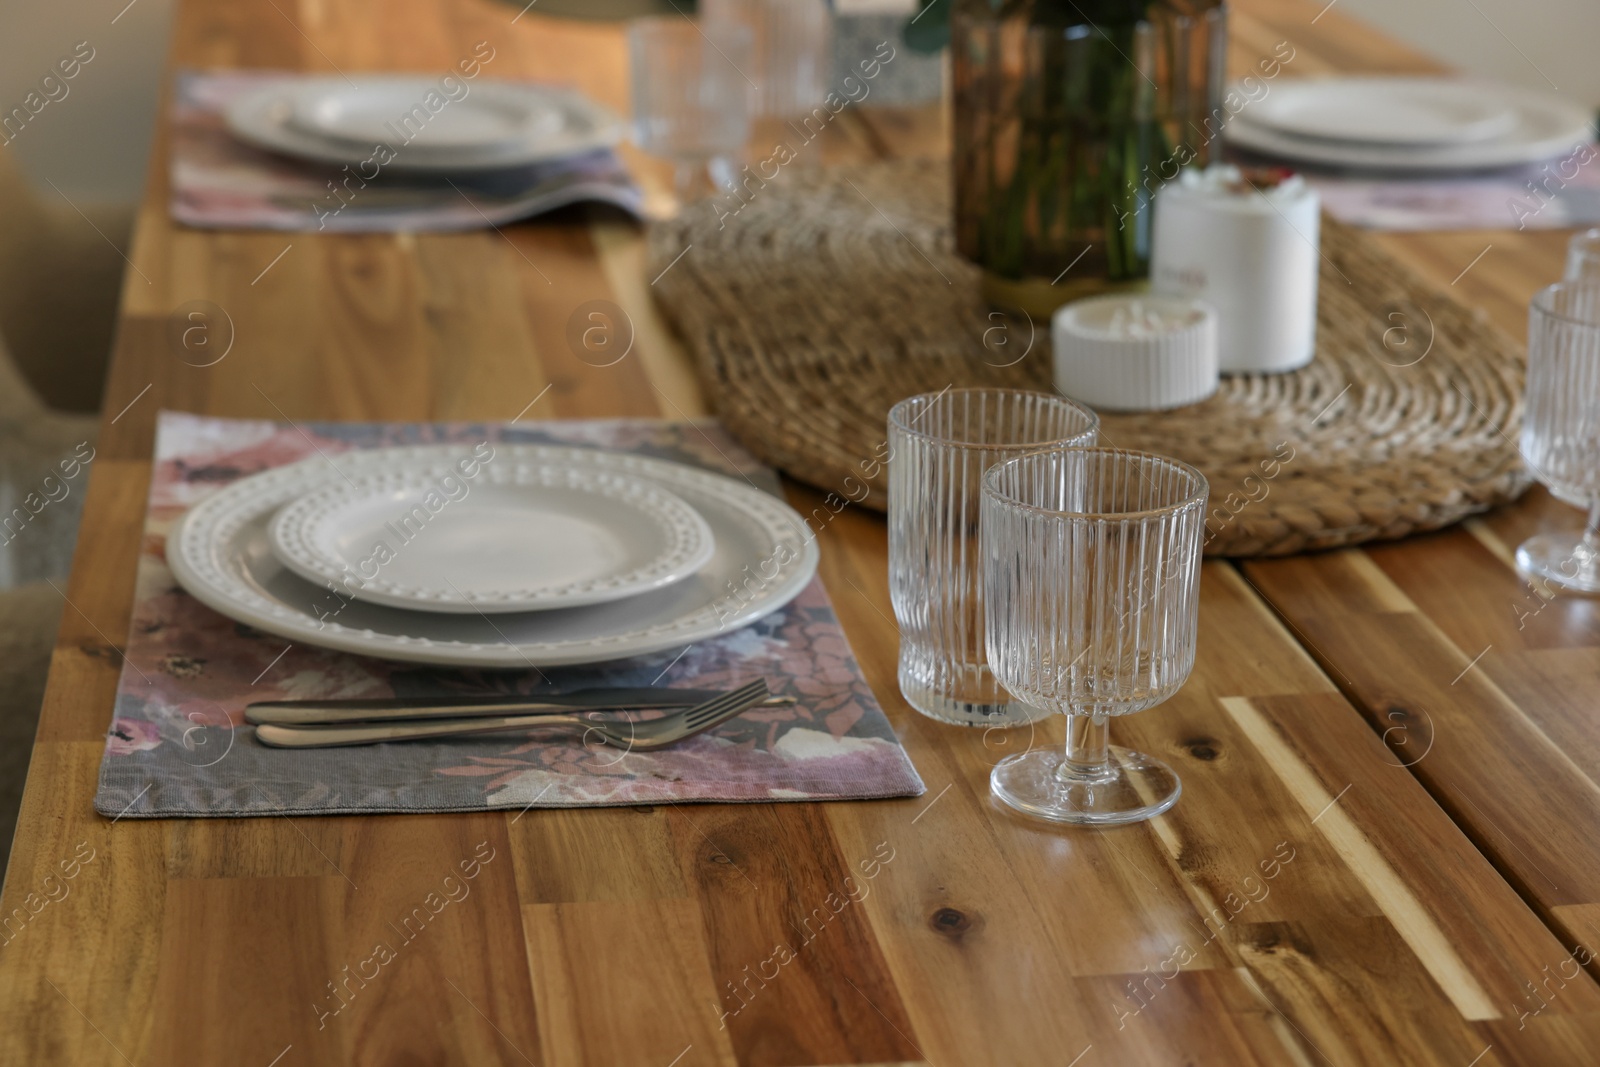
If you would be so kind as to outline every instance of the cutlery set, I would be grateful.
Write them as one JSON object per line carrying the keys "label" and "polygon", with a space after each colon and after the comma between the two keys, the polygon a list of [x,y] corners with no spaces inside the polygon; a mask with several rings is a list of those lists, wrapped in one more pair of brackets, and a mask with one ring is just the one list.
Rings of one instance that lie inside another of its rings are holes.
{"label": "cutlery set", "polygon": [[[246,721],[256,726],[256,739],[274,748],[313,748],[358,745],[554,727],[575,728],[607,744],[631,750],[648,750],[668,746],[714,727],[753,707],[791,705],[794,697],[772,697],[765,681],[758,679],[732,691],[655,689],[597,688],[537,699],[496,697],[449,701],[410,698],[338,701],[278,701],[253,703],[246,708]],[[644,719],[603,717],[632,711],[665,711],[658,717]]]}

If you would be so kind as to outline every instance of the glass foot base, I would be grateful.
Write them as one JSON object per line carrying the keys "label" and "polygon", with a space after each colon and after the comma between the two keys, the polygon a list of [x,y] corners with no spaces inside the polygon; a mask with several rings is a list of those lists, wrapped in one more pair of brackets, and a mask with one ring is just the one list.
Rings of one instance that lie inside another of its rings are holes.
{"label": "glass foot base", "polygon": [[1517,548],[1515,557],[1518,568],[1530,575],[1540,577],[1557,586],[1589,593],[1600,592],[1600,559],[1574,535],[1542,534],[1528,539]]}
{"label": "glass foot base", "polygon": [[1060,773],[1065,760],[1061,752],[1037,750],[1007,759],[996,765],[991,774],[991,791],[1000,801],[1025,814],[1057,822],[1106,826],[1132,823],[1148,819],[1171,808],[1181,794],[1181,782],[1168,765],[1136,751],[1112,745],[1109,749],[1109,774],[1095,780]]}

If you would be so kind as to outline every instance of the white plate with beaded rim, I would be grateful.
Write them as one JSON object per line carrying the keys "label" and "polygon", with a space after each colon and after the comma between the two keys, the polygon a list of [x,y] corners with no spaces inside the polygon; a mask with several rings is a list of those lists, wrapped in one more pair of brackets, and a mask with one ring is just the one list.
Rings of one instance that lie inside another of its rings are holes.
{"label": "white plate with beaded rim", "polygon": [[1276,82],[1268,93],[1245,109],[1246,121],[1293,136],[1366,145],[1428,146],[1480,142],[1508,134],[1518,122],[1518,111],[1500,86],[1454,78],[1418,77],[1337,76]]}
{"label": "white plate with beaded rim", "polygon": [[714,555],[713,531],[692,507],[654,483],[631,475],[585,467],[496,462],[480,466],[470,479],[449,461],[424,460],[346,482],[342,479],[284,505],[267,530],[276,559],[300,576],[316,583],[330,582],[362,601],[424,611],[497,614],[588,606],[650,592],[691,576]]}
{"label": "white plate with beaded rim", "polygon": [[329,460],[314,458],[245,478],[214,493],[190,509],[168,534],[165,557],[177,581],[190,595],[221,614],[293,642],[392,660],[462,666],[520,668],[584,664],[673,650],[736,630],[790,603],[817,571],[818,549],[803,518],[781,500],[735,478],[668,461],[627,454],[563,446],[499,444],[492,463],[582,467],[625,474],[652,481],[693,507],[711,528],[715,545],[712,557],[698,572],[672,585],[620,601],[553,611],[486,616],[414,611],[357,601],[332,584],[312,584],[282,565],[272,551],[267,528],[281,506],[331,484],[393,469],[397,462],[458,461],[469,456],[464,446],[430,445],[343,453]]}
{"label": "white plate with beaded rim", "polygon": [[1595,139],[1595,117],[1593,112],[1555,96],[1518,87],[1496,86],[1495,90],[1516,115],[1511,126],[1501,134],[1486,139],[1432,144],[1369,143],[1298,136],[1255,121],[1248,106],[1239,111],[1224,129],[1227,145],[1273,158],[1327,166],[1398,172],[1471,171],[1538,162],[1571,153]]}
{"label": "white plate with beaded rim", "polygon": [[[387,75],[363,75],[353,85],[321,78],[302,84],[291,93],[290,124],[304,132],[333,142],[349,143],[369,151],[377,143],[392,143],[409,137],[406,148],[423,152],[512,151],[530,142],[561,136],[572,120],[563,108],[564,96],[551,88],[486,81],[476,84],[458,83],[469,91],[454,101],[440,94],[438,85],[425,78]],[[437,104],[429,109],[422,101]]]}
{"label": "white plate with beaded rim", "polygon": [[[490,171],[567,158],[612,147],[624,137],[626,126],[621,118],[581,94],[557,88],[499,83],[491,87],[497,96],[521,94],[535,99],[545,107],[544,117],[529,123],[520,137],[507,141],[488,140],[477,144],[450,144],[450,135],[423,133],[430,123],[402,124],[391,136],[370,142],[329,136],[307,125],[317,94],[345,89],[340,79],[327,78],[264,86],[231,102],[224,115],[230,133],[247,144],[281,154],[328,164],[439,174]],[[420,81],[409,90],[416,101],[422,99],[427,86]],[[491,88],[487,82],[474,90],[487,98]]]}

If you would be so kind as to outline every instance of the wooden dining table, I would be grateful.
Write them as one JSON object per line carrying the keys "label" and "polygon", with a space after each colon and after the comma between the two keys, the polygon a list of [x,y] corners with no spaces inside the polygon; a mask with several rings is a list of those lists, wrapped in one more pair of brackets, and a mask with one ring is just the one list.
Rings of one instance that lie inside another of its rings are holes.
{"label": "wooden dining table", "polygon": [[[234,819],[103,818],[92,806],[129,623],[158,410],[284,420],[459,420],[711,415],[689,357],[654,304],[640,227],[616,212],[578,208],[519,225],[460,234],[335,235],[185,229],[171,220],[164,117],[132,246],[88,498],[0,909],[0,1064],[297,1066],[313,1064],[878,1065],[1330,1064],[1555,1065],[1600,1063],[1600,613],[1595,600],[1529,586],[1513,569],[1512,548],[1532,531],[1579,527],[1581,516],[1537,487],[1517,503],[1428,536],[1292,558],[1207,562],[1202,579],[1200,653],[1190,682],[1167,704],[1116,724],[1120,738],[1173,764],[1185,784],[1178,806],[1150,822],[1112,830],[1061,829],[1015,817],[989,799],[989,769],[1021,745],[1059,740],[1055,723],[1028,737],[942,725],[915,714],[899,695],[883,516],[850,506],[818,534],[822,573],[856,657],[929,790],[901,800]],[[182,0],[170,66],[341,71],[444,69],[482,40],[495,48],[494,74],[562,80],[625,112],[628,66],[621,26],[484,0]],[[1484,314],[1483,328],[1522,334],[1530,294],[1559,275],[1565,233],[1511,230],[1383,235],[1382,246]],[[1294,75],[1438,68],[1318,0],[1237,0],[1230,9],[1231,65],[1240,72],[1287,40]],[[942,108],[875,108],[848,109],[820,145],[825,162],[918,159],[942,168],[949,147]],[[348,970],[461,856],[491,850],[468,903],[449,909],[377,979],[352,987]],[[592,299],[621,307],[636,331],[630,356],[603,368],[568,344],[569,317]],[[169,319],[192,300],[224,308],[233,333],[227,358],[202,368],[174,355]],[[869,890],[829,906],[868,857],[881,861]],[[807,514],[823,494],[789,481],[788,499]],[[660,189],[661,166],[627,150],[644,183]],[[336,1018],[320,1010],[337,983],[350,993]],[[835,917],[807,939],[805,921],[826,905]]]}

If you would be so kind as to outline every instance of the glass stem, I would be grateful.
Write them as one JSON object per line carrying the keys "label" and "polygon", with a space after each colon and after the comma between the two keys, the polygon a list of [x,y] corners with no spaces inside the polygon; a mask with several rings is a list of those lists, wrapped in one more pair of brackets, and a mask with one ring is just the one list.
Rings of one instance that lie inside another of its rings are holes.
{"label": "glass stem", "polygon": [[690,201],[696,180],[697,162],[680,159],[675,162],[674,173],[674,192],[680,210]]}
{"label": "glass stem", "polygon": [[1600,499],[1591,504],[1585,531],[1579,543],[1579,547],[1587,554],[1588,558],[1593,559],[1600,555]]}
{"label": "glass stem", "polygon": [[1559,564],[1561,572],[1569,578],[1592,582],[1600,571],[1600,500],[1591,503],[1584,533],[1574,546],[1568,557]]}
{"label": "glass stem", "polygon": [[1068,713],[1065,758],[1058,773],[1061,778],[1077,781],[1097,781],[1112,775],[1109,759],[1107,716],[1101,714]]}

